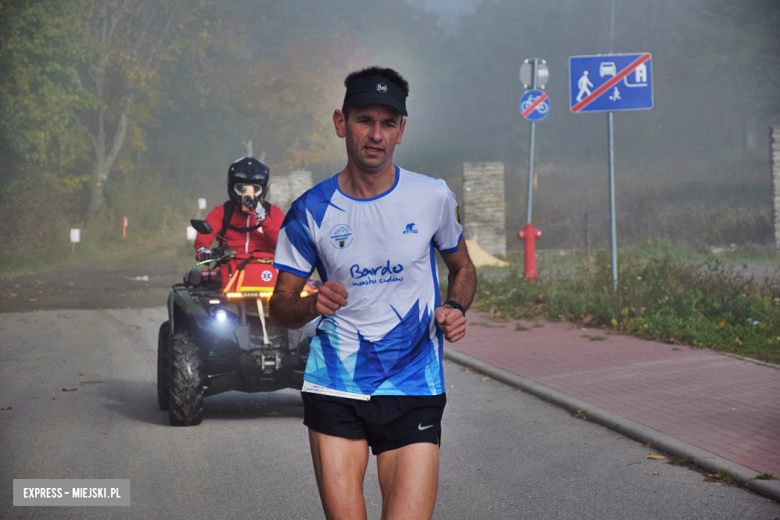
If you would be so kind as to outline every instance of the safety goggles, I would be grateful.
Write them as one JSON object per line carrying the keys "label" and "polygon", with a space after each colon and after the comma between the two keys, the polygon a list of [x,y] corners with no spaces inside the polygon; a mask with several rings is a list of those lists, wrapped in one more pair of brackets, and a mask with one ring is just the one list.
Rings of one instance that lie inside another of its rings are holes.
{"label": "safety goggles", "polygon": [[235,193],[241,197],[250,194],[250,188],[253,197],[259,197],[262,193],[262,186],[258,184],[245,184],[242,183],[234,185],[234,189]]}

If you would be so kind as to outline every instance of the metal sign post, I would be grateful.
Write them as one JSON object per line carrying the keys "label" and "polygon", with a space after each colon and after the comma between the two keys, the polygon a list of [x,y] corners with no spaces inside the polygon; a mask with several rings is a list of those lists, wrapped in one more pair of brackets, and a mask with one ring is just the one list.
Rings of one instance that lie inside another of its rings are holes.
{"label": "metal sign post", "polygon": [[616,290],[618,281],[617,258],[616,231],[615,191],[614,166],[613,128],[613,114],[610,110],[608,113],[608,143],[609,165],[609,185],[610,207],[610,225],[611,247],[611,257],[613,281],[613,290]]}
{"label": "metal sign post", "polygon": [[572,113],[607,112],[608,116],[609,187],[610,195],[611,245],[613,283],[613,291],[617,288],[618,279],[617,270],[616,221],[614,166],[613,111],[636,110],[645,110],[653,108],[652,73],[652,56],[648,53],[583,56],[570,57],[569,62],[570,109]]}
{"label": "metal sign post", "polygon": [[[535,261],[535,240],[542,237],[542,232],[534,228],[531,221],[532,213],[534,153],[535,129],[535,122],[546,117],[550,109],[550,101],[546,93],[539,89],[543,89],[549,78],[548,68],[545,60],[535,58],[525,60],[520,69],[519,75],[526,91],[520,100],[519,107],[521,114],[531,122],[530,134],[529,157],[528,192],[527,203],[527,223],[523,230],[518,231],[517,235],[520,240],[524,240],[525,246],[525,276],[531,283],[535,282],[537,275]],[[527,90],[530,82],[531,89]]]}
{"label": "metal sign post", "polygon": [[75,245],[80,242],[80,229],[71,229],[70,232],[70,241],[72,245],[72,254],[76,253],[75,252]]}

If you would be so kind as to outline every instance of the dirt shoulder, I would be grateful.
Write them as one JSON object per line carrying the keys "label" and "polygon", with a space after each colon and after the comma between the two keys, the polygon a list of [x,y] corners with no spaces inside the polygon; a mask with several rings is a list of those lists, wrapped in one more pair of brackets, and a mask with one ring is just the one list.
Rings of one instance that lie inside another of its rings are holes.
{"label": "dirt shoulder", "polygon": [[181,244],[168,242],[158,242],[139,248],[114,254],[107,257],[59,267],[43,272],[0,278],[0,312],[22,312],[38,310],[78,309],[143,308],[165,305],[172,284],[180,282],[184,274],[176,266],[176,250]]}

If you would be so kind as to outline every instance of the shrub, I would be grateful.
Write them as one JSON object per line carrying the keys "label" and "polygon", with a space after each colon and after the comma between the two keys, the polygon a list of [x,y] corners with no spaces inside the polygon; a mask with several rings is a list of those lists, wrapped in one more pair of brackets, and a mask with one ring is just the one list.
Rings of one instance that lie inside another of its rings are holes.
{"label": "shrub", "polygon": [[480,275],[478,282],[477,306],[481,309],[516,318],[529,315],[542,316],[553,321],[566,320],[604,327],[645,338],[700,347],[708,347],[771,362],[780,362],[780,288],[773,279],[759,283],[751,277],[742,277],[712,258],[701,266],[669,255],[641,259],[636,256],[624,253],[618,256],[618,287],[613,290],[610,256],[603,252],[597,255],[592,272],[580,267],[573,275],[564,276],[559,273],[541,277],[533,284],[523,277],[515,263],[504,280],[491,281]]}

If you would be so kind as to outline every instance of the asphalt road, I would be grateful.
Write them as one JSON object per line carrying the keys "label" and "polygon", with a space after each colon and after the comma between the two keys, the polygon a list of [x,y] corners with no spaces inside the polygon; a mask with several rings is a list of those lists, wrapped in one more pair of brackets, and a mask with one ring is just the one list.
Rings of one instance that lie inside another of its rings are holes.
{"label": "asphalt road", "polygon": [[[205,519],[221,518],[316,519],[322,515],[310,461],[299,394],[290,390],[269,394],[230,393],[207,398],[204,423],[197,427],[173,428],[156,405],[155,370],[157,328],[165,318],[164,308],[145,309],[60,310],[0,314],[0,519]],[[573,417],[561,409],[448,361],[445,365],[448,399],[441,452],[441,478],[435,518],[444,519],[739,519],[780,519],[780,504],[742,488],[703,481],[701,472],[643,458],[654,451],[598,425]],[[131,479],[131,507],[12,507],[12,479],[75,478]],[[380,496],[372,457],[365,488],[370,518],[379,518]]]}

